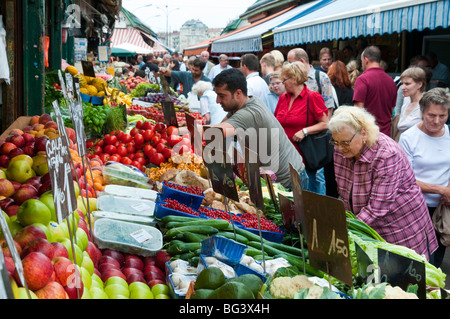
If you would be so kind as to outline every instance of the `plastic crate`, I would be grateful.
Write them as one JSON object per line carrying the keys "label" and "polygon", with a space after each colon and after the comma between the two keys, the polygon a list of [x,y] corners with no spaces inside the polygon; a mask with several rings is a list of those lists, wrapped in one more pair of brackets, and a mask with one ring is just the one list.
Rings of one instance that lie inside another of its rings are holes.
{"label": "plastic crate", "polygon": [[145,216],[132,215],[112,212],[102,211],[93,211],[93,215],[95,220],[97,220],[101,218],[108,218],[123,221],[152,226],[156,225],[156,221],[154,218]]}
{"label": "plastic crate", "polygon": [[117,196],[136,198],[146,199],[155,201],[159,192],[149,189],[143,189],[143,188],[127,186],[110,184],[105,186],[104,192],[107,194]]}
{"label": "plastic crate", "polygon": [[198,209],[201,205],[203,201],[204,197],[204,195],[201,196],[178,190],[166,185],[166,183],[170,185],[170,184],[174,185],[173,184],[168,182],[164,182],[163,185],[161,193],[161,199],[163,200],[167,198],[175,199],[179,202],[194,209]]}
{"label": "plastic crate", "polygon": [[201,241],[201,254],[207,256],[211,256],[215,257],[224,262],[228,264],[233,265],[239,264],[240,261],[245,249],[247,248],[247,245],[240,243],[222,236],[214,235]]}
{"label": "plastic crate", "polygon": [[154,215],[155,208],[156,204],[154,201],[144,199],[123,197],[105,194],[98,197],[97,202],[97,209],[103,211],[143,216],[149,217]]}
{"label": "plastic crate", "polygon": [[83,93],[80,93],[83,102],[90,103],[94,105],[103,105],[103,103],[104,97],[100,97],[88,95]]}
{"label": "plastic crate", "polygon": [[164,202],[156,202],[155,210],[154,212],[154,216],[158,219],[160,219],[164,217],[169,215],[180,216],[198,218],[202,218],[200,212],[198,216],[196,215],[189,214],[181,211],[176,210],[163,206],[161,206],[165,204]]}
{"label": "plastic crate", "polygon": [[174,275],[178,275],[174,273],[168,276],[168,284],[170,292],[171,295],[173,299],[184,299],[187,293],[188,288],[189,290],[189,285],[191,281],[196,281],[197,275],[193,274],[179,275],[180,281],[183,282],[183,283],[185,287],[182,289],[177,289],[177,288],[174,283],[173,279]]}
{"label": "plastic crate", "polygon": [[[269,231],[261,230],[261,234],[264,239],[274,242],[279,243],[281,243],[284,235],[284,233],[273,232]],[[259,236],[259,234],[260,236],[259,229],[248,228],[239,223],[235,223],[237,227],[240,227]]]}

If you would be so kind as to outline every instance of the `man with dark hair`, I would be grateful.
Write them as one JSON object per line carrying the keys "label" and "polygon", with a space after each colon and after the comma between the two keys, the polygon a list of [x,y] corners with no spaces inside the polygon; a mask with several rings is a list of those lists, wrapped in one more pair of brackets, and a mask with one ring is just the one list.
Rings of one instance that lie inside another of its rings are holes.
{"label": "man with dark hair", "polygon": [[251,150],[258,154],[258,159],[263,169],[273,171],[276,176],[276,180],[285,187],[290,188],[291,184],[289,162],[299,172],[301,179],[303,189],[306,189],[308,182],[308,177],[301,156],[290,141],[281,125],[260,98],[256,97],[251,97],[247,95],[247,81],[242,72],[237,69],[229,69],[223,71],[216,76],[213,81],[214,89],[217,95],[217,101],[228,114],[221,123],[211,127],[217,127],[222,128],[226,137],[237,137],[240,149],[243,150],[248,137],[248,145]]}
{"label": "man with dark hair", "polygon": [[450,72],[448,67],[440,62],[439,61],[437,55],[433,52],[428,52],[425,57],[426,57],[429,66],[432,72],[432,78],[430,82],[430,88],[441,87],[448,87],[450,84]]}
{"label": "man with dark hair", "polygon": [[146,68],[149,68],[150,71],[155,73],[159,72],[159,68],[158,67],[154,62],[154,55],[151,53],[147,55],[145,59],[145,65],[144,63],[141,67],[140,65],[140,70],[146,70]]}
{"label": "man with dark hair", "polygon": [[267,84],[261,76],[260,76],[258,71],[259,67],[259,61],[256,55],[252,54],[246,54],[241,57],[241,69],[242,73],[246,76],[247,81],[248,93],[249,96],[256,96],[263,100],[270,92]]}
{"label": "man with dark hair", "polygon": [[357,79],[355,83],[354,90],[353,101],[355,106],[364,107],[375,117],[381,132],[390,137],[391,123],[391,119],[393,114],[393,110],[396,104],[397,92],[397,88],[395,83],[391,77],[380,67],[381,55],[380,49],[375,46],[369,46],[361,54],[361,62],[363,73]]}
{"label": "man with dark hair", "polygon": [[182,93],[187,99],[188,94],[191,90],[193,85],[197,82],[201,80],[202,81],[206,81],[210,82],[209,78],[203,75],[203,70],[205,66],[205,61],[197,57],[193,62],[193,63],[190,69],[190,72],[186,71],[173,71],[167,68],[160,68],[160,72],[167,77],[171,77],[171,80],[177,83],[181,83],[183,87]]}

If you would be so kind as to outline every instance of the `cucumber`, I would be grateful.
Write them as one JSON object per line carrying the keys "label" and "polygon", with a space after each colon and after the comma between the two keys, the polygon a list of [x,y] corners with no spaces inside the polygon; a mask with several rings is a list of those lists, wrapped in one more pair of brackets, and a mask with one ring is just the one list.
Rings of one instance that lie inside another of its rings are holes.
{"label": "cucumber", "polygon": [[171,255],[179,255],[192,251],[197,251],[195,250],[201,249],[201,244],[197,242],[191,243],[186,243],[182,241],[176,240],[172,240],[167,249],[167,252]]}
{"label": "cucumber", "polygon": [[183,232],[185,233],[181,233],[176,236],[177,238],[180,234],[181,236],[183,241],[186,242],[200,242],[204,239],[210,236],[208,236],[208,235],[196,233],[190,232]]}
{"label": "cucumber", "polygon": [[265,246],[267,245],[290,254],[291,254],[295,256],[302,257],[304,252],[307,256],[307,249],[303,250],[299,248],[279,243],[271,242],[272,241],[268,241],[264,243],[264,247]]}
{"label": "cucumber", "polygon": [[[285,255],[287,254],[281,254],[279,255],[275,255],[274,258],[283,258],[287,261],[293,266],[295,266],[301,271],[303,271],[303,262],[301,258]],[[321,278],[323,278],[325,274],[325,273],[312,267],[307,261],[305,265],[305,270],[307,274]]]}
{"label": "cucumber", "polygon": [[236,233],[236,238],[235,235],[233,232],[225,231],[219,231],[216,235],[222,236],[226,238],[231,239],[243,244],[246,244],[250,241],[245,237]]}
{"label": "cucumber", "polygon": [[[248,246],[244,252],[245,255],[252,257],[259,255],[262,255],[262,251],[259,249],[249,246]],[[269,256],[268,255],[265,251],[264,254],[265,256]]]}
{"label": "cucumber", "polygon": [[[268,252],[266,253],[270,256],[273,256],[281,254],[289,256],[295,258],[301,258],[300,256],[294,255],[284,251],[278,249],[268,245],[265,242],[264,244],[264,252]],[[260,249],[261,247],[261,243],[258,241],[250,241],[248,244],[248,245],[257,249]]]}
{"label": "cucumber", "polygon": [[210,235],[216,234],[218,233],[218,229],[214,227],[207,225],[194,225],[190,226],[183,226],[170,229],[167,231],[166,235],[168,238],[172,238],[176,236],[177,234],[186,232],[190,232],[203,234]]}
{"label": "cucumber", "polygon": [[[251,232],[246,230],[239,227],[235,227],[235,229],[236,233],[241,235],[245,237],[250,241],[260,241],[260,236]],[[263,242],[266,242],[267,240],[263,238]]]}
{"label": "cucumber", "polygon": [[166,227],[170,229],[173,228],[185,226],[200,225],[208,225],[216,228],[220,230],[224,230],[228,228],[230,224],[228,221],[221,219],[205,219],[201,218],[199,219],[194,221],[180,222],[173,221],[166,223]]}
{"label": "cucumber", "polygon": [[169,222],[183,222],[193,221],[200,218],[194,217],[181,216],[173,215],[167,215],[161,218],[161,222],[162,222],[165,224]]}
{"label": "cucumber", "polygon": [[180,254],[180,259],[187,261],[188,261],[192,258],[200,255],[200,253],[201,249],[198,249],[194,251],[191,251]]}
{"label": "cucumber", "polygon": [[[263,260],[263,255],[261,254],[259,255],[257,255],[253,256],[254,260],[261,261]],[[270,260],[274,258],[270,256],[264,256],[264,260]]]}

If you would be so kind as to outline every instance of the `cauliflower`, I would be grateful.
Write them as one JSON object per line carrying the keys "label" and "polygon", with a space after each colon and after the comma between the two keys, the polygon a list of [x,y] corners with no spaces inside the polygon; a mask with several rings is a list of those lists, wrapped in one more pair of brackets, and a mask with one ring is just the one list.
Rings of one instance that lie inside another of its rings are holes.
{"label": "cauliflower", "polygon": [[309,290],[307,297],[304,299],[320,299],[321,296],[323,292],[323,288],[319,286],[315,285],[313,285]]}
{"label": "cauliflower", "polygon": [[274,279],[271,283],[270,289],[269,291],[271,295],[275,298],[288,298],[292,299],[297,291],[303,288],[310,288],[314,286],[314,285],[306,276],[302,275],[298,275],[294,277],[278,277]]}
{"label": "cauliflower", "polygon": [[[405,292],[403,289],[397,286],[393,287],[389,285],[388,284],[385,288],[385,295],[383,299],[418,299],[418,297],[416,294],[412,293]],[[370,286],[366,289],[365,293],[370,293],[371,290],[375,288],[375,286]]]}

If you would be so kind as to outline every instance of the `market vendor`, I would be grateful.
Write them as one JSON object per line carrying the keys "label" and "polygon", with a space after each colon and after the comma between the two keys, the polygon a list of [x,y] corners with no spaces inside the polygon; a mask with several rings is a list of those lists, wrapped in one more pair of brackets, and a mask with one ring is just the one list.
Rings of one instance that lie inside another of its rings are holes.
{"label": "market vendor", "polygon": [[203,71],[206,65],[205,61],[197,57],[193,62],[191,69],[190,67],[190,72],[186,71],[174,71],[169,68],[160,68],[159,71],[167,77],[171,77],[171,80],[177,83],[181,83],[183,88],[182,94],[186,97],[188,97],[188,93],[191,92],[192,86],[199,81],[206,81],[210,82],[208,77],[204,76]]}
{"label": "market vendor", "polygon": [[376,124],[374,116],[364,109],[353,106],[343,106],[336,110],[329,122],[329,128],[332,133],[331,143],[335,146],[334,160],[335,166],[335,172],[339,196],[343,200],[346,210],[353,212],[359,220],[364,222],[380,234],[387,242],[408,247],[426,256],[428,260],[430,256],[437,248],[438,244],[433,226],[424,197],[416,181],[414,172],[406,154],[396,142],[381,132]]}
{"label": "market vendor", "polygon": [[223,71],[216,76],[213,81],[214,89],[217,95],[217,101],[228,114],[220,124],[211,126],[222,128],[226,138],[231,137],[236,137],[241,150],[244,149],[244,139],[248,136],[250,140],[248,145],[258,145],[258,150],[256,151],[261,167],[274,172],[276,176],[276,181],[287,188],[291,188],[291,180],[289,163],[298,171],[301,181],[303,189],[307,190],[308,178],[301,156],[287,136],[283,128],[261,99],[251,96],[247,96],[247,82],[243,73],[238,69],[229,69]]}

